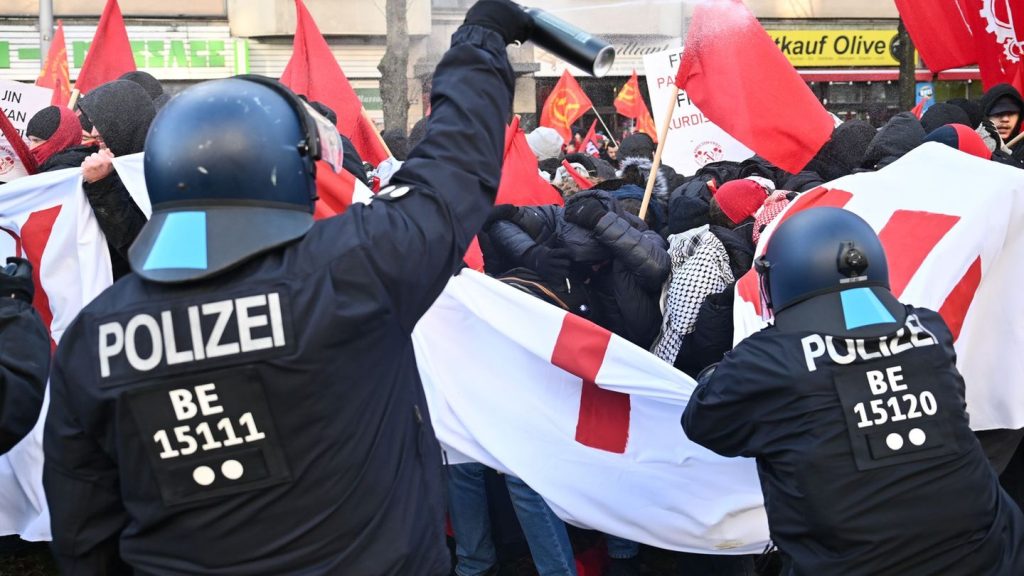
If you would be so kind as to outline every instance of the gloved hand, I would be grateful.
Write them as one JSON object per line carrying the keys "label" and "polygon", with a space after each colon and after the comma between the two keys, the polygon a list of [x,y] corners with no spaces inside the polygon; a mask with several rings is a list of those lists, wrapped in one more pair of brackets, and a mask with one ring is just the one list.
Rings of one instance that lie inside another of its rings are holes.
{"label": "gloved hand", "polygon": [[548,280],[558,280],[566,277],[571,269],[571,259],[568,251],[561,248],[552,249],[541,245],[535,245],[527,250],[522,257],[523,265]]}
{"label": "gloved hand", "polygon": [[0,274],[0,298],[15,298],[31,304],[34,294],[34,286],[32,276],[32,265],[28,260],[9,256],[6,261],[7,265]]}
{"label": "gloved hand", "polygon": [[593,229],[607,212],[602,203],[597,198],[586,198],[567,207],[564,212],[564,217],[566,221],[587,229]]}
{"label": "gloved hand", "polygon": [[532,35],[534,25],[532,17],[525,12],[519,5],[509,0],[480,0],[470,8],[465,17],[464,24],[482,26],[500,33],[507,44],[527,42]]}
{"label": "gloved hand", "polygon": [[495,222],[503,220],[510,220],[515,217],[519,210],[519,207],[511,204],[501,204],[493,206],[483,226],[483,229],[487,229]]}

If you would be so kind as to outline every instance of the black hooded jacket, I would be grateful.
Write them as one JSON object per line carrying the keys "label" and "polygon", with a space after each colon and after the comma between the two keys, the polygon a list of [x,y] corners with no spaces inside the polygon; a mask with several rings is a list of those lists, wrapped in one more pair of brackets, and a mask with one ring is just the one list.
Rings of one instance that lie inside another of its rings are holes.
{"label": "black hooded jacket", "polygon": [[[155,109],[152,99],[141,85],[125,80],[118,80],[101,85],[82,97],[79,106],[99,133],[109,150],[117,157],[142,152],[149,127],[155,115]],[[146,221],[146,217],[137,206],[115,171],[97,182],[83,182],[83,188],[110,248],[114,279],[118,279],[131,271],[127,261],[127,251]]]}
{"label": "black hooded jacket", "polygon": [[585,283],[593,309],[590,320],[642,347],[648,348],[659,332],[661,317],[658,301],[662,285],[670,272],[671,266],[664,240],[633,215],[622,211],[612,197],[605,191],[586,191],[573,196],[569,203],[591,197],[598,197],[609,210],[591,231],[565,221],[563,208],[556,206],[522,207],[512,219],[495,221],[487,230],[489,244],[511,266],[522,266],[520,259],[534,245],[566,249],[577,271],[571,275],[570,282],[574,284]]}
{"label": "black hooded jacket", "polygon": [[862,168],[868,171],[878,170],[892,163],[922,143],[926,135],[920,121],[910,112],[903,112],[894,116],[889,121],[875,136],[866,150],[862,163]]}

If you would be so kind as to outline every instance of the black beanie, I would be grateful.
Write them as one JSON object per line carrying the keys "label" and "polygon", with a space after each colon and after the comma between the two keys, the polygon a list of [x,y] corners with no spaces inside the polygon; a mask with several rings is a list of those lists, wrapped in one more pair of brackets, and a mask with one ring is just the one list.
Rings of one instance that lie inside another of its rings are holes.
{"label": "black beanie", "polygon": [[652,138],[646,134],[637,132],[622,140],[620,144],[617,156],[619,159],[633,157],[640,158],[653,159],[656,150],[656,146]]}
{"label": "black beanie", "polygon": [[30,136],[45,140],[49,139],[58,128],[60,121],[60,114],[59,109],[55,106],[49,106],[38,111],[29,121],[26,130],[26,136]]}
{"label": "black beanie", "polygon": [[968,100],[964,98],[950,99],[946,103],[955,105],[959,107],[967,113],[970,122],[968,126],[976,129],[982,123],[983,117],[981,106],[977,101]]}
{"label": "black beanie", "polygon": [[334,125],[337,125],[337,115],[335,111],[321,102],[317,101],[309,102],[310,106]]}
{"label": "black beanie", "polygon": [[936,103],[926,110],[921,118],[921,124],[927,134],[947,124],[955,124],[970,125],[970,119],[967,113],[961,108],[953,104],[945,103]]}
{"label": "black beanie", "polygon": [[148,73],[143,71],[132,71],[124,74],[117,79],[121,80],[125,80],[133,82],[143,87],[151,99],[155,99],[164,93],[162,85],[155,77]]}

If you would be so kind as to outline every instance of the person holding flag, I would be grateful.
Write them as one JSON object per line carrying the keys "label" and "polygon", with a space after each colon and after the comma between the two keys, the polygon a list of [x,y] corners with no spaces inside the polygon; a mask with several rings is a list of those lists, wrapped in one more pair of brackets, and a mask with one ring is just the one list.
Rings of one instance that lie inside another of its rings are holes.
{"label": "person holding flag", "polygon": [[355,204],[342,215],[313,222],[316,161],[321,158],[341,170],[342,152],[336,128],[278,81],[254,75],[200,83],[173,98],[154,121],[146,141],[145,177],[154,212],[129,251],[130,273],[86,306],[63,335],[51,377],[51,402],[44,433],[44,484],[51,515],[55,558],[62,571],[79,575],[133,573],[246,574],[448,575],[451,563],[445,542],[442,462],[413,353],[411,331],[444,288],[488,214],[497,190],[515,80],[505,46],[530,39],[533,20],[510,0],[482,0],[471,7],[433,77],[431,119],[425,135],[387,187],[369,205]]}

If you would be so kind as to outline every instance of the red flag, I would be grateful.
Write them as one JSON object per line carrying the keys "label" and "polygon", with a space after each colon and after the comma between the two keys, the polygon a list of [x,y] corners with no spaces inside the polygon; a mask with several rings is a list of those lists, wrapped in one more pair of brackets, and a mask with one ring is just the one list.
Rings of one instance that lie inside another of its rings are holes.
{"label": "red flag", "polygon": [[69,102],[71,91],[69,75],[68,60],[62,21],[58,20],[57,28],[52,40],[46,60],[35,85],[52,88],[53,92],[50,105],[59,106],[66,106]]}
{"label": "red flag", "polygon": [[615,99],[614,104],[618,113],[623,116],[635,119],[637,130],[650,136],[656,144],[658,140],[657,130],[650,112],[640,93],[638,78],[635,69],[630,79],[622,88]]}
{"label": "red flag", "polygon": [[566,143],[572,139],[571,125],[594,106],[573,76],[566,69],[545,102],[541,115],[540,125],[552,128],[559,132]]}
{"label": "red flag", "polygon": [[919,120],[922,117],[924,108],[930,97],[924,96],[915,106],[911,111]]}
{"label": "red flag", "polygon": [[646,109],[646,106],[642,114],[636,118],[636,125],[637,131],[649,135],[656,144],[658,141],[658,133],[657,128],[651,115]]}
{"label": "red flag", "polygon": [[567,160],[563,159],[561,162],[562,166],[574,180],[581,190],[587,190],[593,187],[595,185],[578,173],[572,165]]}
{"label": "red flag", "polygon": [[969,17],[972,12],[977,15],[981,7],[981,1],[973,2],[969,0],[894,0],[901,18],[914,44],[928,68],[934,73],[953,68],[970,65],[977,62]]}
{"label": "red flag", "polygon": [[631,77],[618,93],[614,101],[614,106],[619,114],[628,118],[637,118],[641,115],[642,111],[646,112],[647,109],[639,90],[638,75],[634,69]]}
{"label": "red flag", "polygon": [[700,4],[696,7],[691,21],[681,64],[675,82],[707,117],[739,141],[775,165],[791,173],[799,172],[830,138],[833,130],[833,119],[748,9],[738,0],[728,0]]}
{"label": "red flag", "polygon": [[100,85],[117,79],[123,74],[136,70],[136,65],[120,9],[116,0],[108,0],[100,18],[97,28],[74,86],[83,94]]}
{"label": "red flag", "polygon": [[520,206],[530,206],[552,204],[562,205],[565,201],[557,190],[540,176],[537,158],[529,147],[517,115],[507,128],[502,173],[495,204],[512,204]]}
{"label": "red flag", "polygon": [[[511,204],[519,206],[532,206],[552,204],[563,205],[564,201],[560,193],[549,183],[540,176],[537,159],[526,141],[525,134],[520,126],[520,120],[517,115],[508,127],[506,132],[504,157],[501,178],[495,204]],[[478,244],[475,238],[463,259],[468,266],[479,271],[483,271],[483,257]]]}
{"label": "red flag", "polygon": [[361,103],[311,16],[301,0],[295,0],[297,22],[292,55],[281,77],[280,81],[298,94],[303,94],[312,101],[319,101],[331,108],[337,115],[337,126],[340,132],[351,139],[361,158],[375,166],[390,157],[378,136],[375,126],[364,116]]}
{"label": "red flag", "polygon": [[1020,40],[1024,41],[1024,8],[1011,13],[1009,1],[993,2],[982,2],[967,0],[961,0],[974,8],[967,11],[967,21],[973,34],[975,55],[975,61],[978,65],[983,85],[986,90],[999,83],[1015,83],[1020,62],[1022,44],[1018,41],[1015,29],[1021,31]]}
{"label": "red flag", "polygon": [[596,137],[596,127],[597,119],[595,119],[585,136],[581,142],[579,150],[577,152],[590,155],[595,157],[599,157],[600,153]]}

